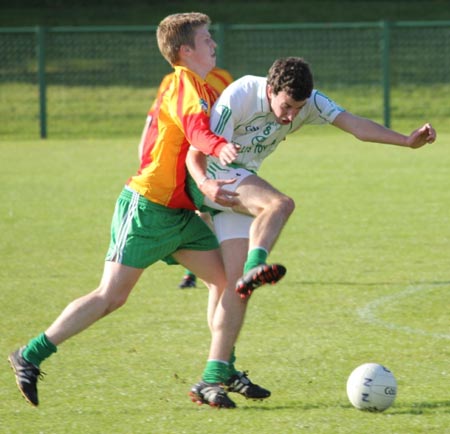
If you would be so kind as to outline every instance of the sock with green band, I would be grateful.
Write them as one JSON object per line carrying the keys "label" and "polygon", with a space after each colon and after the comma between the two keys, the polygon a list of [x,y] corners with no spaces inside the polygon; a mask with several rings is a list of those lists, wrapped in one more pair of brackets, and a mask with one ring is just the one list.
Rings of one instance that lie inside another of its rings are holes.
{"label": "sock with green band", "polygon": [[35,338],[30,340],[23,352],[22,357],[27,361],[38,367],[40,366],[41,362],[57,351],[57,347],[51,342],[48,339],[44,333],[42,333]]}
{"label": "sock with green band", "polygon": [[244,266],[244,274],[250,270],[251,269],[259,265],[267,263],[266,262],[266,261],[268,254],[267,250],[261,247],[257,247],[252,249],[248,252],[247,259]]}
{"label": "sock with green band", "polygon": [[204,371],[203,372],[202,377],[203,381],[210,383],[222,383],[226,381],[229,377],[228,362],[219,360],[208,360]]}

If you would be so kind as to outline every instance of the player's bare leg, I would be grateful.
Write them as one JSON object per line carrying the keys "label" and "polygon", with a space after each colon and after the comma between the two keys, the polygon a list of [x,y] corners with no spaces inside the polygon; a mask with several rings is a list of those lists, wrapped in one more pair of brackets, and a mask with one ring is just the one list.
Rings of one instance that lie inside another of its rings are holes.
{"label": "player's bare leg", "polygon": [[116,263],[106,262],[102,279],[98,288],[90,293],[70,303],[50,327],[45,332],[32,340],[31,346],[23,347],[10,354],[8,359],[15,374],[17,386],[24,397],[28,402],[35,406],[39,405],[37,386],[38,379],[43,377],[39,366],[42,361],[56,351],[56,346],[78,333],[87,328],[99,319],[123,305],[143,270],[125,266]]}
{"label": "player's bare leg", "polygon": [[239,185],[236,190],[239,194],[240,205],[233,207],[234,211],[256,216],[250,228],[250,237],[248,255],[244,268],[244,275],[237,281],[236,290],[244,298],[248,297],[257,287],[267,283],[274,284],[283,277],[286,272],[285,267],[279,264],[266,264],[266,259],[288,219],[294,210],[295,204],[293,200],[276,189],[260,177],[253,175],[244,179]]}
{"label": "player's bare leg", "polygon": [[295,208],[295,204],[293,199],[277,190],[273,186],[263,179],[255,175],[253,175],[244,179],[239,185],[236,190],[239,195],[240,204],[232,208],[237,212],[251,215],[255,217],[250,229],[249,250],[258,247],[262,247],[270,252],[279,236],[282,229]]}
{"label": "player's bare leg", "polygon": [[[216,310],[213,326],[216,331],[216,337],[220,340],[227,336],[229,344],[235,345],[244,322],[248,301],[241,298],[234,290],[234,282],[242,275],[244,264],[246,259],[249,242],[247,238],[237,238],[221,241],[221,251],[224,262],[227,279],[230,283],[224,293]],[[245,372],[236,370],[234,364],[230,360],[229,367],[229,376],[225,383],[225,389],[229,392],[233,392],[238,393],[247,398],[254,399],[264,399],[270,397],[270,391],[252,383]],[[212,353],[209,357],[214,357]]]}
{"label": "player's bare leg", "polygon": [[[193,273],[187,268],[186,268],[183,275],[182,279],[178,286],[178,288],[183,289],[196,288],[196,275]],[[207,212],[204,213],[197,211],[196,212],[209,227],[214,231],[211,217],[209,213]]]}
{"label": "player's bare leg", "polygon": [[104,272],[99,287],[92,292],[71,302],[49,328],[45,331],[45,335],[53,344],[58,345],[71,337],[87,328],[101,318],[107,315],[122,306],[126,301],[131,291],[144,270],[126,266],[115,262],[105,262]]}
{"label": "player's bare leg", "polygon": [[[179,263],[188,268],[207,284],[209,290],[208,311],[208,324],[211,332],[212,340],[209,356],[209,360],[214,360],[223,371],[223,378],[225,379],[228,372],[227,367],[234,342],[228,338],[228,333],[221,335],[215,326],[214,320],[216,312],[220,304],[227,283],[220,251],[210,252],[180,250],[173,255]],[[201,404],[205,403],[215,407],[230,408],[234,408],[236,405],[228,396],[222,384],[220,373],[217,378],[212,381],[201,381],[194,386],[190,392],[191,399],[195,402]],[[231,335],[234,335],[233,330],[230,330]],[[230,287],[229,291],[234,289]]]}

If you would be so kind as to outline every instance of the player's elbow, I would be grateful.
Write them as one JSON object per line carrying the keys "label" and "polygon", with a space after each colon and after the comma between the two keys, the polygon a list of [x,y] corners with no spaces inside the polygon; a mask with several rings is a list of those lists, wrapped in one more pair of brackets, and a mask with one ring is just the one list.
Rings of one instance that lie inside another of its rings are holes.
{"label": "player's elbow", "polygon": [[354,137],[360,141],[365,142],[370,142],[371,140],[370,136],[369,136],[365,130],[358,130],[353,133]]}

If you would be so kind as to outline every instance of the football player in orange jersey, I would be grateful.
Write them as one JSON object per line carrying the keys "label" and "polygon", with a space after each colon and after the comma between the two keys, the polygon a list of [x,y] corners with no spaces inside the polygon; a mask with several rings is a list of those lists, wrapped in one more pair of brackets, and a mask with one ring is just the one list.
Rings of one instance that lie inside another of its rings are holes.
{"label": "football player in orange jersey", "polygon": [[[150,126],[156,110],[160,101],[161,96],[168,88],[173,78],[174,72],[165,75],[159,86],[155,99],[148,113],[145,124],[138,147],[138,151],[139,159],[142,160],[143,155],[147,155],[147,151],[144,148],[147,132]],[[233,80],[233,76],[226,70],[215,66],[208,74],[206,77],[206,81],[219,95]],[[182,279],[178,286],[180,289],[192,288],[196,288],[196,275],[188,269],[185,269]],[[198,212],[199,216],[212,228],[211,218],[209,213],[202,213]]]}
{"label": "football player in orange jersey", "polygon": [[[143,163],[135,176],[129,178],[117,201],[112,221],[110,245],[106,256],[102,278],[96,289],[71,302],[47,329],[9,355],[9,361],[14,371],[18,388],[27,401],[35,406],[39,405],[37,383],[42,374],[40,364],[57,351],[61,344],[89,327],[102,318],[124,305],[133,288],[145,269],[159,260],[169,263],[179,263],[191,270],[207,283],[209,288],[208,317],[212,338],[207,366],[212,377],[228,379],[227,367],[238,332],[232,320],[233,312],[229,312],[230,322],[214,324],[215,310],[223,294],[232,292],[238,298],[233,287],[228,288],[218,243],[214,234],[197,214],[193,203],[185,188],[186,174],[185,158],[191,143],[206,154],[217,156],[223,165],[231,163],[237,156],[237,148],[209,130],[209,113],[218,94],[204,81],[208,73],[214,68],[216,44],[209,33],[210,18],[204,14],[192,12],[171,15],[162,20],[157,31],[158,46],[162,54],[174,68],[175,73],[156,110],[155,115],[145,137],[147,154],[142,157]],[[229,398],[222,382],[201,381],[193,399],[218,407],[233,408],[236,404]],[[203,192],[226,207],[234,204],[236,194],[226,192],[222,187],[234,180],[207,182]],[[249,397],[249,391],[264,391],[244,377],[245,383],[231,390]]]}

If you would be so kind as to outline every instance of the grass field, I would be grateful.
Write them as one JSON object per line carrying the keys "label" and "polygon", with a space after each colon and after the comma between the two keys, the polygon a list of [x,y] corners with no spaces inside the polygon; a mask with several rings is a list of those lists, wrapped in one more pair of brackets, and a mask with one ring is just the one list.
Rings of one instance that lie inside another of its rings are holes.
{"label": "grass field", "polygon": [[[145,116],[156,94],[156,89],[114,86],[106,87],[72,86],[49,86],[47,108],[47,125],[48,137],[52,139],[99,139],[107,137],[123,137],[127,139],[133,134],[137,134],[135,141],[139,141],[139,133],[145,123]],[[395,128],[405,128],[407,132],[413,127],[429,120],[440,131],[450,132],[450,104],[450,85],[442,85],[402,86],[393,88],[391,98],[391,125]],[[0,85],[0,127],[0,141],[32,140],[39,137],[39,104],[37,87],[29,84],[9,83]],[[379,86],[326,87],[318,86],[319,89],[347,110],[359,115],[383,122],[382,90]]]}
{"label": "grass field", "polygon": [[[0,141],[2,199],[0,207],[2,311],[0,345],[3,362],[0,372],[0,432],[5,433],[268,433],[437,433],[450,433],[449,364],[450,200],[448,168],[450,164],[450,136],[448,127],[435,144],[416,151],[357,142],[331,127],[311,127],[287,139],[260,173],[296,199],[297,207],[270,258],[285,263],[289,273],[278,286],[262,288],[253,295],[245,326],[237,347],[238,368],[250,370],[251,378],[272,390],[272,398],[262,403],[237,398],[238,410],[219,410],[191,403],[186,393],[200,375],[206,358],[209,338],[205,318],[206,288],[183,291],[176,289],[183,269],[158,264],[145,273],[125,307],[62,345],[58,353],[41,366],[47,374],[40,384],[40,408],[32,408],[21,398],[6,360],[8,353],[47,327],[69,301],[97,287],[109,238],[109,225],[116,195],[137,165],[136,144],[139,138],[105,140]],[[394,406],[382,414],[364,413],[351,408],[344,389],[348,375],[359,364],[371,361],[386,364],[398,378],[399,392]]]}

